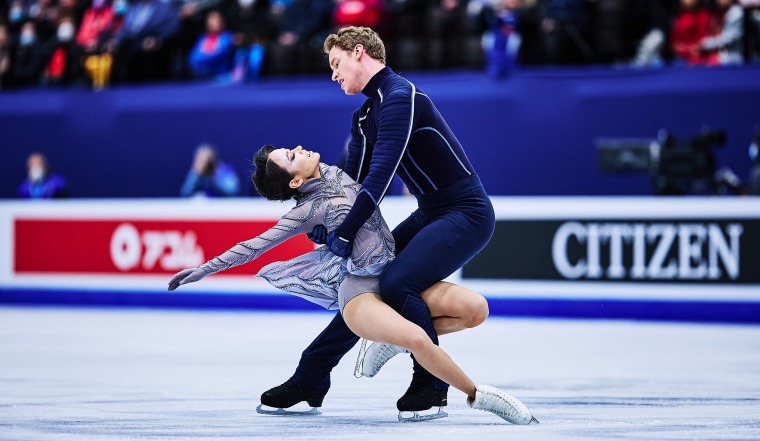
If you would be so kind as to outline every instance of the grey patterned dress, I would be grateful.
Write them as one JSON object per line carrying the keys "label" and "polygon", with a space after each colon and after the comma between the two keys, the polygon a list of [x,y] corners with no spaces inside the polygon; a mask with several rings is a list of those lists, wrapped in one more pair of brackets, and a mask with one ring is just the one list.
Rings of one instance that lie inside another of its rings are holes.
{"label": "grey patterned dress", "polygon": [[[362,227],[355,238],[351,255],[346,260],[337,256],[324,246],[287,261],[274,262],[261,269],[257,276],[263,278],[277,288],[320,305],[328,309],[339,309],[338,289],[348,276],[377,277],[394,257],[394,241],[390,230],[377,208],[372,216]],[[201,265],[201,269],[210,274],[250,262],[277,245],[298,234],[311,232],[316,225],[323,224],[329,233],[339,226],[351,208],[360,189],[360,185],[356,183],[339,168],[320,163],[321,177],[309,180],[299,190],[295,207],[282,217],[276,225],[255,238],[239,243],[224,253]]]}

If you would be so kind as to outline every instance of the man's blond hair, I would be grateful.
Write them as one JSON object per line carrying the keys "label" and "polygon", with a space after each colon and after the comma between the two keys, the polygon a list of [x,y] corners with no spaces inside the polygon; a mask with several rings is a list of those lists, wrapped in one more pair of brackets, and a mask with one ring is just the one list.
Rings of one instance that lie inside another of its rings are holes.
{"label": "man's blond hair", "polygon": [[330,50],[335,46],[346,51],[353,51],[356,45],[360,44],[364,47],[364,51],[372,58],[386,64],[386,59],[384,43],[376,32],[367,27],[348,26],[339,29],[337,33],[328,35],[323,44],[323,49],[324,53],[329,54]]}

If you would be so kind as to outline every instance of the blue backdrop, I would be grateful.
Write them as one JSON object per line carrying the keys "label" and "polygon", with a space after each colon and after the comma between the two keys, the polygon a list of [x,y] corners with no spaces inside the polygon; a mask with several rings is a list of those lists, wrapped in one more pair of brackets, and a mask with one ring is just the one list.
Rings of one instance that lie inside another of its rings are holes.
{"label": "blue backdrop", "polygon": [[[703,124],[727,129],[729,136],[727,145],[718,151],[719,164],[731,167],[742,178],[747,177],[751,166],[747,151],[755,125],[760,125],[760,66],[639,70],[605,68],[520,71],[506,80],[493,81],[480,72],[416,73],[407,76],[432,98],[461,141],[491,195],[639,195],[652,193],[648,176],[642,172],[624,177],[598,171],[594,139],[598,137],[654,137],[660,127],[686,138],[697,133]],[[96,93],[86,90],[0,92],[0,143],[4,157],[0,167],[0,198],[11,198],[24,175],[26,155],[36,150],[46,152],[55,170],[69,177],[74,197],[169,197],[177,195],[198,142],[214,142],[247,184],[252,153],[264,143],[286,146],[301,145],[321,152],[326,163],[338,160],[348,132],[351,112],[362,103],[363,96],[346,97],[328,77],[270,79],[250,85],[179,84],[139,87],[116,87]]]}

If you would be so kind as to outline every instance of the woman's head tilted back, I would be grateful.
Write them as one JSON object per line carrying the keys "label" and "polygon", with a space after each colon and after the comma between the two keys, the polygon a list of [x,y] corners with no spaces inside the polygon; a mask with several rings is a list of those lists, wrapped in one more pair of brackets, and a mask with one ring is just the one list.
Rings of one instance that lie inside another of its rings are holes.
{"label": "woman's head tilted back", "polygon": [[298,189],[290,187],[289,183],[294,178],[288,172],[274,162],[269,159],[270,153],[276,149],[270,145],[264,145],[258,150],[254,156],[255,171],[252,177],[252,181],[257,191],[263,196],[269,200],[277,200],[284,201],[294,198],[298,193]]}

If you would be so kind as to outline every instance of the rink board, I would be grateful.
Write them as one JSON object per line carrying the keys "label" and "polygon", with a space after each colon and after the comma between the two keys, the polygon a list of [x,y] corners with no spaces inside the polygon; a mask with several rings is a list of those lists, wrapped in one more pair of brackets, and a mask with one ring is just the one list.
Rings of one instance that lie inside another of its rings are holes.
{"label": "rink board", "polygon": [[[612,318],[760,323],[760,250],[760,200],[753,198],[573,198],[563,197],[515,198],[497,197],[493,199],[498,223],[490,244],[466,266],[449,278],[487,296],[492,315],[543,317]],[[94,200],[0,203],[0,302],[10,304],[46,304],[207,308],[230,308],[319,311],[319,307],[277,291],[262,280],[252,277],[262,265],[302,254],[315,246],[303,236],[295,238],[268,252],[258,260],[169,293],[164,289],[171,275],[184,268],[197,266],[238,242],[256,236],[274,224],[291,206],[257,199],[216,200]],[[415,208],[414,198],[388,198],[380,205],[391,228]]]}

